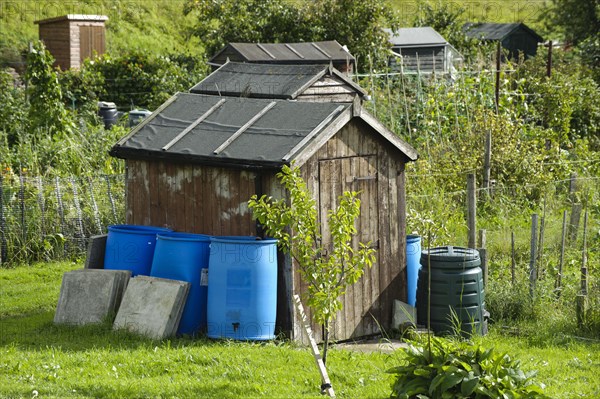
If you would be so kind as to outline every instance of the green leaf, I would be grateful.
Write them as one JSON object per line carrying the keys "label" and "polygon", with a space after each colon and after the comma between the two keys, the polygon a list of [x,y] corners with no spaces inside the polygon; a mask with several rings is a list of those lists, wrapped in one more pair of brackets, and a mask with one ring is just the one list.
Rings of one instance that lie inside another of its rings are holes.
{"label": "green leaf", "polygon": [[479,383],[479,377],[475,377],[471,372],[469,376],[464,378],[461,384],[461,394],[468,397],[469,396],[474,392],[476,388]]}

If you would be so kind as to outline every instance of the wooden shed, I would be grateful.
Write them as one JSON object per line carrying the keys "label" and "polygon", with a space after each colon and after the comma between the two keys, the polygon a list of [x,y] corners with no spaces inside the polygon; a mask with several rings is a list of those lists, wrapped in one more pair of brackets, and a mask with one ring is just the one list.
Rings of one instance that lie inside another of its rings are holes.
{"label": "wooden shed", "polygon": [[392,46],[393,55],[390,59],[390,66],[393,70],[402,71],[406,73],[439,74],[451,74],[456,70],[455,65],[462,60],[461,54],[436,31],[430,27],[415,27],[413,28],[401,28],[393,31],[386,29],[390,36],[390,42]]}
{"label": "wooden shed", "polygon": [[463,26],[463,30],[468,37],[485,41],[491,41],[500,42],[503,48],[508,49],[508,58],[515,60],[519,60],[519,53],[523,53],[526,58],[535,56],[537,49],[539,43],[543,42],[543,38],[529,27],[522,23],[467,23]]}
{"label": "wooden shed", "polygon": [[[282,198],[286,196],[275,176],[283,165],[293,163],[300,168],[319,207],[321,221],[345,190],[361,190],[361,216],[357,226],[361,241],[372,243],[378,250],[376,263],[344,297],[345,310],[337,317],[333,338],[339,340],[360,337],[380,332],[380,327],[389,328],[391,324],[393,299],[406,300],[405,253],[405,164],[417,158],[417,152],[363,109],[358,99],[351,103],[315,102],[179,93],[171,98],[112,148],[110,154],[126,160],[126,222],[135,224],[167,226],[177,230],[215,235],[255,235],[259,230],[247,206],[248,199],[255,194]],[[291,260],[281,255],[278,266],[278,296],[277,329],[294,339],[303,339],[302,325],[292,303],[292,295],[305,289]]]}
{"label": "wooden shed", "polygon": [[217,95],[240,97],[263,98],[284,99],[302,101],[329,102],[352,102],[357,98],[362,100],[368,95],[361,87],[331,65],[298,65],[258,64],[231,62],[227,62],[192,88],[190,92],[198,94]]}
{"label": "wooden shed", "polygon": [[34,22],[39,25],[39,37],[44,43],[46,47],[55,59],[55,65],[64,70],[72,68],[78,69],[86,58],[90,58],[97,54],[99,55],[104,54],[106,47],[105,40],[105,21],[108,20],[108,16],[94,15],[70,14],[62,16],[36,21]]}
{"label": "wooden shed", "polygon": [[238,62],[273,64],[328,64],[331,62],[335,68],[344,73],[352,73],[354,69],[355,59],[345,46],[340,45],[337,41],[289,43],[230,43],[217,53],[209,60],[209,64],[215,69],[227,62],[227,60]]}

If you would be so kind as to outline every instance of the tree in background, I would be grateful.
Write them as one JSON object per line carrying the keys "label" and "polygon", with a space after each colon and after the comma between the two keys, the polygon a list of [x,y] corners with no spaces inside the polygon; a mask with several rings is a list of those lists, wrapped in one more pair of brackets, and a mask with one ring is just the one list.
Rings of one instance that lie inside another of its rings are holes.
{"label": "tree in background", "polygon": [[325,40],[336,40],[343,45],[347,45],[350,51],[358,60],[359,69],[363,71],[386,65],[389,46],[388,36],[382,29],[386,27],[396,27],[397,19],[388,0],[317,0],[295,4],[284,0],[187,0],[184,11],[186,15],[192,13],[197,16],[199,22],[195,26],[193,33],[203,41],[209,54],[213,54],[230,42],[249,42],[256,43],[320,41]]}
{"label": "tree in background", "polygon": [[557,34],[569,44],[576,47],[583,61],[591,68],[594,79],[600,83],[600,0],[552,0],[551,7],[549,7],[548,12],[542,15],[543,22],[545,22],[546,28],[551,33]]}
{"label": "tree in background", "polygon": [[193,30],[193,34],[201,39],[206,49],[207,54],[212,55],[230,42],[249,42],[253,43],[288,42],[310,40],[312,35],[307,21],[304,14],[290,2],[279,0],[241,0],[237,1],[225,0],[187,0],[183,9],[186,15],[192,13],[197,17],[198,21]]}
{"label": "tree in background", "polygon": [[418,12],[413,21],[413,26],[420,27],[431,27],[439,33],[461,53],[467,63],[474,61],[479,54],[482,47],[489,47],[494,45],[487,44],[483,41],[467,37],[463,30],[463,26],[467,21],[464,17],[465,9],[456,5],[455,3],[439,2],[434,5],[430,2],[420,1],[419,4]]}
{"label": "tree in background", "polygon": [[54,59],[46,49],[42,42],[39,41],[33,45],[27,57],[27,69],[25,74],[25,78],[28,83],[27,93],[29,101],[29,119],[32,129],[38,134],[46,134],[52,137],[58,134],[71,132],[74,126],[73,122],[66,110],[63,101],[63,92],[58,77],[58,72],[53,68]]}
{"label": "tree in background", "polygon": [[595,37],[597,38],[600,31],[600,0],[552,0],[551,5],[548,10],[543,16],[549,31],[560,34],[567,42],[576,45],[590,38]]}
{"label": "tree in background", "polygon": [[389,28],[394,29],[398,27],[398,19],[388,0],[316,0],[307,3],[304,11],[312,28],[313,35],[312,40],[335,40],[348,47],[351,53],[356,57],[359,71],[368,71],[372,68],[386,67],[390,49],[389,36],[382,28]]}

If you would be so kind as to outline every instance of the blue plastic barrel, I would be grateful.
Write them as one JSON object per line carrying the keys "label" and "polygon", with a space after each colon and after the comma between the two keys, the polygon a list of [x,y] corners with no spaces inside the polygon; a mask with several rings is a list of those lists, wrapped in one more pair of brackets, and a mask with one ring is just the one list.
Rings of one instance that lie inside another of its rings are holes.
{"label": "blue plastic barrel", "polygon": [[421,237],[417,235],[408,235],[406,238],[406,261],[407,283],[407,303],[412,306],[416,306],[416,297],[418,280],[419,270],[421,266],[420,262],[421,252]]}
{"label": "blue plastic barrel", "polygon": [[156,236],[160,233],[164,233],[172,231],[171,229],[151,226],[131,225],[113,225],[108,227],[108,232],[105,255],[104,268],[115,270],[131,270],[132,276],[141,275],[149,275],[151,268],[156,242]]}
{"label": "blue plastic barrel", "polygon": [[265,340],[274,339],[277,298],[277,260],[276,239],[257,240],[252,237],[212,237],[210,246],[208,300],[207,318],[208,324],[208,338],[227,338],[241,340]]}
{"label": "blue plastic barrel", "polygon": [[190,282],[190,288],[177,333],[193,335],[206,329],[206,322],[208,283],[208,274],[210,243],[210,236],[198,234],[173,232],[158,234],[150,276]]}

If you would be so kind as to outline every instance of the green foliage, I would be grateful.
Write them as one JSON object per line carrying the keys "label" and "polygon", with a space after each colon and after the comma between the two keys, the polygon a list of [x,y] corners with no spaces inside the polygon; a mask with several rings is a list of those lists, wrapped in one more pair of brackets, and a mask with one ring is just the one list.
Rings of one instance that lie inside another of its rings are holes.
{"label": "green foliage", "polygon": [[545,55],[540,54],[534,59],[519,67],[514,79],[517,92],[530,93],[527,97],[522,112],[530,119],[545,128],[544,135],[564,149],[572,148],[576,140],[584,138],[590,140],[593,149],[600,150],[600,110],[597,105],[600,101],[600,86],[590,77],[588,72],[571,55],[557,49],[554,53],[554,58],[551,78],[546,77],[546,62]]}
{"label": "green foliage", "polygon": [[193,15],[198,21],[193,31],[195,35],[201,39],[205,45],[207,54],[213,54],[230,42],[246,42],[253,43],[306,41],[311,37],[310,28],[300,10],[291,3],[280,0],[245,0],[236,2],[225,0],[187,0],[185,4],[184,13]]}
{"label": "green foliage", "polygon": [[233,2],[228,0],[187,0],[184,13],[193,15],[199,20],[194,29],[194,35],[202,39],[209,54],[213,54],[229,42],[297,42],[327,40],[336,40],[349,48],[351,53],[358,59],[359,69],[363,71],[369,70],[371,65],[376,68],[386,66],[389,46],[388,36],[381,28],[397,26],[397,21],[391,6],[387,0],[362,1],[358,0],[319,0],[297,4],[283,0],[245,0]]}
{"label": "green foliage", "polygon": [[267,235],[278,240],[278,246],[285,252],[290,254],[298,264],[298,269],[303,279],[309,285],[305,297],[309,306],[313,309],[315,321],[325,326],[342,307],[341,297],[348,286],[353,284],[362,276],[364,267],[370,267],[375,259],[375,250],[360,242],[359,249],[352,248],[352,239],[357,233],[354,223],[360,214],[360,203],[357,192],[346,192],[340,197],[338,208],[328,211],[328,222],[330,227],[332,248],[329,252],[321,245],[322,239],[318,222],[316,204],[300,175],[300,169],[284,166],[277,176],[289,195],[291,205],[284,199],[275,200],[264,195],[259,198],[255,195],[248,202],[254,216],[262,225]]}
{"label": "green foliage", "polygon": [[467,37],[462,28],[466,22],[470,22],[465,17],[466,9],[458,5],[454,2],[446,2],[438,1],[435,4],[429,1],[420,0],[418,3],[418,12],[413,21],[413,26],[418,26],[431,27],[439,33],[451,44],[458,50],[467,62],[475,61],[476,57],[479,56],[481,51],[485,51],[488,54],[492,54],[494,45],[483,41]]}
{"label": "green foliage", "polygon": [[521,370],[519,361],[511,359],[510,355],[497,353],[492,349],[486,349],[480,345],[465,341],[450,340],[433,336],[429,344],[425,341],[411,341],[406,349],[402,349],[402,364],[387,371],[395,376],[391,397],[400,399],[483,398],[546,398],[541,387],[533,383],[532,378],[536,373],[526,373]]}
{"label": "green foliage", "polygon": [[17,141],[19,132],[25,130],[28,123],[27,117],[28,113],[28,105],[26,101],[24,90],[17,88],[12,75],[0,69],[0,104],[3,104],[0,108],[0,135],[4,140],[3,145],[8,146],[14,145]]}
{"label": "green foliage", "polygon": [[543,16],[548,29],[554,32],[561,34],[564,39],[574,44],[576,44],[590,37],[597,37],[600,27],[600,1],[596,0],[552,0],[547,11]]}
{"label": "green foliage", "polygon": [[394,28],[398,26],[398,19],[388,0],[373,0],[369,1],[355,0],[318,0],[307,2],[306,11],[308,15],[308,24],[313,28],[313,35],[312,40],[336,40],[343,45],[347,45],[350,51],[357,59],[359,71],[368,71],[373,68],[378,69],[386,67],[390,49],[389,36],[382,28]]}
{"label": "green foliage", "polygon": [[90,90],[96,97],[106,101],[114,102],[119,106],[127,108],[131,106],[155,109],[161,104],[178,91],[185,91],[202,79],[206,72],[206,66],[196,57],[178,55],[173,57],[150,55],[144,52],[115,56],[105,55],[92,61],[86,62],[82,71],[78,76],[82,84],[72,86],[74,93],[90,97]]}
{"label": "green foliage", "polygon": [[27,69],[25,77],[29,84],[27,92],[29,100],[29,119],[31,128],[37,132],[36,136],[46,135],[53,136],[61,134],[68,134],[73,128],[73,122],[69,116],[63,103],[63,95],[58,78],[58,72],[54,69],[53,64],[54,60],[41,41],[38,41],[33,47],[27,58]]}
{"label": "green foliage", "polygon": [[600,84],[600,39],[598,33],[600,30],[600,0],[552,0],[549,5],[547,12],[543,14],[540,19],[544,22],[545,29],[555,36],[557,35],[570,45],[575,45],[580,55],[581,59],[591,69],[596,82]]}

